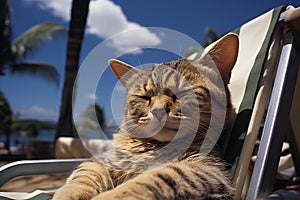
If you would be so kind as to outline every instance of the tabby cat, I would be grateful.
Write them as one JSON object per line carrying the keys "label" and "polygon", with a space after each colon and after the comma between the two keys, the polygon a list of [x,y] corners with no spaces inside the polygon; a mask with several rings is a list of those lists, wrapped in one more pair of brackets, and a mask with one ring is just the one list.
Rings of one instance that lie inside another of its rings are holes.
{"label": "tabby cat", "polygon": [[[223,162],[219,159],[215,149],[207,153],[202,153],[200,149],[205,137],[213,128],[209,127],[212,120],[212,101],[215,101],[214,109],[218,116],[219,109],[225,109],[225,122],[221,129],[224,133],[228,128],[234,112],[231,105],[229,91],[227,87],[232,69],[236,61],[238,49],[238,37],[234,34],[228,34],[222,38],[201,58],[195,61],[184,59],[156,64],[145,69],[140,70],[118,60],[110,60],[109,63],[113,71],[127,89],[127,94],[124,112],[124,118],[119,132],[114,135],[113,144],[114,148],[110,154],[93,158],[81,164],[69,177],[66,184],[57,191],[53,198],[58,200],[69,199],[101,199],[105,200],[114,199],[146,199],[168,200],[175,199],[236,199],[235,190],[230,181],[224,168]],[[212,98],[224,95],[224,100]],[[219,106],[226,101],[225,107]],[[220,79],[222,84],[218,84]]]}

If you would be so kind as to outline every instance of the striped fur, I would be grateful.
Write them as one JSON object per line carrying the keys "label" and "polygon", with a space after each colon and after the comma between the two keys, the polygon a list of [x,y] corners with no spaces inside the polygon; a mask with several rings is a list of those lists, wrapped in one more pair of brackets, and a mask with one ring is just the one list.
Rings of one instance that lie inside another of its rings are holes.
{"label": "striped fur", "polygon": [[[110,63],[115,74],[127,88],[127,97],[124,112],[124,119],[119,133],[114,135],[114,150],[105,155],[97,156],[90,160],[81,164],[72,174],[65,185],[57,191],[53,199],[130,199],[174,200],[179,199],[236,199],[235,193],[222,163],[213,149],[208,155],[199,151],[205,137],[209,137],[208,130],[216,131],[213,127],[209,127],[210,123],[218,118],[225,109],[226,116],[223,131],[226,132],[232,119],[233,111],[230,101],[230,95],[226,85],[229,79],[231,70],[236,58],[236,45],[231,48],[227,47],[238,40],[234,34],[222,38],[209,53],[200,60],[192,62],[185,59],[157,64],[143,70],[138,70],[122,62],[115,60]],[[212,57],[219,70],[211,66],[211,61],[208,61],[208,56]],[[212,114],[213,100],[216,114]],[[175,145],[171,148],[167,148],[172,141]],[[189,144],[188,138],[192,136],[195,134]],[[179,154],[175,154],[181,149],[185,150]],[[222,85],[218,84],[221,76]],[[230,67],[229,71],[223,67]],[[225,61],[230,58],[235,60]],[[230,62],[230,66],[225,64]]]}

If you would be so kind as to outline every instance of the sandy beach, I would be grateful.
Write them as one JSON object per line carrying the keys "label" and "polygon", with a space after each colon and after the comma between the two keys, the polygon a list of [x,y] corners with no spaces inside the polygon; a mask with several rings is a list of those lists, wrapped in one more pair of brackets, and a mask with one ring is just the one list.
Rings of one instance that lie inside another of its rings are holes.
{"label": "sandy beach", "polygon": [[[17,177],[4,184],[1,188],[0,186],[0,191],[4,192],[30,192],[38,188],[51,188],[63,185],[65,181],[69,174],[54,174],[50,175],[41,175],[27,176],[23,176]],[[8,162],[0,162],[0,167],[7,163]]]}

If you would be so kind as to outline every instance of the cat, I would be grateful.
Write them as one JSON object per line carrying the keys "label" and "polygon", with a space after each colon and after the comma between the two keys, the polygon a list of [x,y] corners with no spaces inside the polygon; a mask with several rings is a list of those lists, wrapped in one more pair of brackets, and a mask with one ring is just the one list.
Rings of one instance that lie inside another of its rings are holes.
{"label": "cat", "polygon": [[[95,157],[79,165],[77,169],[72,173],[65,184],[54,194],[54,199],[102,199],[106,200],[113,199],[158,199],[237,199],[234,188],[225,169],[224,164],[219,157],[216,148],[208,153],[201,153],[200,149],[205,136],[208,136],[212,113],[212,97],[225,96],[225,123],[222,127],[224,132],[228,131],[229,125],[233,119],[234,112],[230,100],[230,94],[227,87],[233,67],[236,61],[238,50],[238,36],[234,34],[228,34],[216,42],[213,46],[203,57],[195,61],[183,59],[156,64],[145,69],[138,69],[130,65],[115,59],[109,61],[110,66],[115,75],[127,89],[127,93],[124,111],[124,118],[119,132],[115,134],[113,139],[114,149],[112,154]],[[215,99],[216,105],[215,112],[222,108],[220,99]],[[221,78],[221,86],[217,84]],[[171,147],[167,148],[171,142]]]}

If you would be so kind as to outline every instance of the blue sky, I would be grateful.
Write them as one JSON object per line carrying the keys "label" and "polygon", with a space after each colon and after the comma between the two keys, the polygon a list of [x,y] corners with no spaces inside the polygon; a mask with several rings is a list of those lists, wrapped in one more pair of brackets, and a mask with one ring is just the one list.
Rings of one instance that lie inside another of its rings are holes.
{"label": "blue sky", "polygon": [[[173,1],[162,1],[158,0],[148,1],[132,0],[128,1],[120,0],[96,0],[90,2],[90,12],[81,54],[81,64],[92,50],[104,40],[121,31],[144,27],[160,27],[174,30],[184,34],[199,42],[203,41],[205,28],[209,27],[220,33],[225,33],[238,27],[244,23],[273,8],[283,4],[291,4],[296,7],[300,5],[299,0],[289,1],[262,0],[242,1],[218,1],[214,0],[206,1],[189,0]],[[57,121],[60,105],[63,81],[67,39],[65,34],[60,36],[41,45],[38,51],[27,57],[27,61],[36,61],[50,63],[56,66],[61,76],[61,81],[58,87],[36,76],[18,75],[12,75],[8,74],[4,77],[0,77],[0,89],[8,99],[14,113],[20,113],[21,118],[32,118],[46,120]],[[50,21],[68,27],[71,4],[71,0],[11,0],[13,36],[14,39],[28,28],[36,24]],[[106,70],[105,75],[100,81],[95,94],[91,93],[84,94],[81,99],[89,101],[94,100],[104,107],[107,120],[112,119],[111,108],[111,91],[115,86],[116,80],[110,71]],[[155,47],[163,37],[146,28],[142,38],[132,34],[124,41],[121,37],[110,40],[111,47],[120,51],[133,47],[138,47],[139,43],[146,43]],[[156,51],[150,53],[146,50],[126,56],[126,61],[133,65],[144,63],[159,62],[167,60],[173,56],[166,52]],[[121,104],[117,96],[113,96],[113,104]],[[118,116],[121,107],[118,107]]]}

